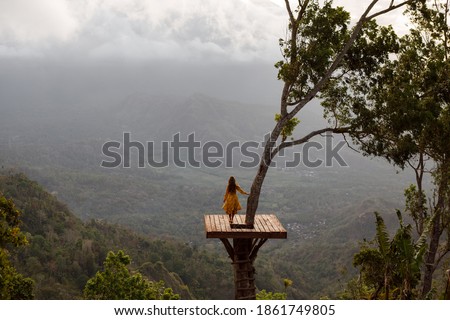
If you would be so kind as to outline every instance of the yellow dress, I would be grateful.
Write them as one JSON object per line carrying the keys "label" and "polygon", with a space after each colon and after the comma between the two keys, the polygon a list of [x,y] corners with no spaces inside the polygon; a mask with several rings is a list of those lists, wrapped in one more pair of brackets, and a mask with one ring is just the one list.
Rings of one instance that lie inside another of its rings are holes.
{"label": "yellow dress", "polygon": [[[242,208],[238,199],[237,193],[228,192],[228,187],[227,189],[224,198],[224,203],[222,207],[225,211],[226,213],[230,215],[232,214],[236,214],[238,210],[241,210]],[[248,194],[243,190],[237,185],[236,186],[236,191],[238,191],[242,194]]]}

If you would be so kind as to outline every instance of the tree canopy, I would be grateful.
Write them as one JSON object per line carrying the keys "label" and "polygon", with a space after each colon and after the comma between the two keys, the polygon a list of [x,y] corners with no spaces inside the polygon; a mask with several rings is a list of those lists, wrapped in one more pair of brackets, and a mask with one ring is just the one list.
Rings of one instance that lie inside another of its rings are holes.
{"label": "tree canopy", "polygon": [[[383,157],[401,168],[410,167],[415,171],[416,185],[406,189],[406,207],[414,221],[419,235],[426,233],[424,226],[431,220],[432,226],[429,231],[429,241],[424,273],[422,295],[423,299],[431,291],[432,276],[438,265],[450,250],[448,240],[450,228],[450,94],[449,27],[448,23],[449,11],[449,0],[430,3],[426,1],[417,1],[408,11],[414,26],[408,34],[399,39],[397,52],[380,67],[376,73],[369,77],[362,76],[351,82],[341,94],[327,100],[345,123],[352,128],[350,133],[366,154]],[[434,192],[426,197],[423,186],[423,175],[430,175],[435,185]]]}
{"label": "tree canopy", "polygon": [[149,281],[137,272],[133,273],[127,268],[132,259],[121,250],[116,253],[110,251],[105,259],[104,264],[103,271],[98,271],[94,277],[87,281],[84,291],[84,297],[87,299],[110,300],[175,300],[179,299],[179,295],[173,293],[171,288],[165,288],[163,281],[155,282]]}
{"label": "tree canopy", "polygon": [[[246,223],[252,226],[258,205],[261,188],[270,164],[280,150],[307,142],[312,138],[324,133],[349,133],[353,128],[348,125],[348,118],[355,100],[363,105],[365,94],[361,96],[360,91],[353,91],[353,87],[360,86],[366,89],[371,84],[358,79],[374,79],[379,68],[388,62],[390,54],[398,50],[397,38],[391,27],[379,26],[374,19],[379,16],[417,1],[412,0],[400,2],[392,1],[387,5],[375,7],[380,1],[372,0],[354,25],[351,22],[351,15],[342,7],[332,5],[334,1],[299,0],[297,8],[293,10],[289,1],[285,0],[286,8],[289,18],[287,37],[279,40],[283,59],[274,65],[278,70],[278,79],[284,83],[281,95],[280,112],[275,116],[276,123],[264,148],[259,167],[253,182],[247,204]],[[295,117],[313,98],[321,98],[330,126],[314,130],[300,138],[292,137],[292,141],[287,141],[287,137],[293,135],[294,128],[300,121]]]}
{"label": "tree canopy", "polygon": [[26,238],[20,229],[20,211],[16,208],[14,202],[10,199],[6,199],[0,192],[0,299],[31,299],[34,297],[33,293],[34,283],[32,279],[25,277],[16,271],[9,260],[10,254],[8,248],[22,246],[28,243]]}

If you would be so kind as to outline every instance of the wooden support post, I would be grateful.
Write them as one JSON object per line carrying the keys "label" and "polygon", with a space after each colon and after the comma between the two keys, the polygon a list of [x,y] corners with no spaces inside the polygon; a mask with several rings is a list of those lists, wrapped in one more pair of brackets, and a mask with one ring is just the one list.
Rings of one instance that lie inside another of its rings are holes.
{"label": "wooden support post", "polygon": [[231,260],[234,261],[234,249],[232,245],[230,244],[229,240],[225,238],[220,238],[221,242],[223,243],[228,254]]}
{"label": "wooden support post", "polygon": [[235,300],[252,300],[256,299],[255,274],[255,270],[253,264],[253,262],[250,258],[250,254],[252,247],[252,239],[233,239],[234,252],[233,267],[234,271],[235,291]]}
{"label": "wooden support post", "polygon": [[[205,215],[205,229],[207,238],[219,238],[224,245],[227,252],[232,262],[234,275],[235,289],[235,299],[244,300],[256,299],[255,269],[253,264],[257,256],[258,251],[269,238],[285,239],[287,235],[286,231],[278,220],[275,215],[269,214],[256,216],[255,225],[250,228],[249,226],[244,224],[244,216],[239,215],[235,216],[237,223],[232,225],[229,224],[227,215]],[[234,239],[231,245],[229,239]]]}
{"label": "wooden support post", "polygon": [[232,262],[234,274],[235,290],[235,299],[240,300],[256,299],[255,270],[253,264],[257,256],[258,251],[268,239],[237,238],[233,238],[233,244],[232,246],[228,239],[221,238],[222,243],[223,243]]}

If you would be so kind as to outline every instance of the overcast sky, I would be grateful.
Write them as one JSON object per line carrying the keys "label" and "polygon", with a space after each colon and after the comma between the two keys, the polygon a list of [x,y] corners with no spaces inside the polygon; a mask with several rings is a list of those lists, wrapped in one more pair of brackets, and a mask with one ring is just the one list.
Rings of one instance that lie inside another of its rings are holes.
{"label": "overcast sky", "polygon": [[268,0],[236,0],[218,1],[196,0],[183,1],[177,0],[57,0],[0,0],[0,55],[5,56],[50,56],[60,54],[72,54],[94,59],[107,59],[113,57],[141,60],[148,60],[160,58],[182,60],[224,60],[248,61],[256,58],[272,60],[277,53],[277,40],[282,34],[285,27],[285,17],[282,9]]}
{"label": "overcast sky", "polygon": [[[61,85],[61,79],[81,90],[92,80],[92,86],[99,82],[114,88],[124,86],[124,90],[146,90],[150,87],[157,92],[174,92],[184,94],[194,91],[235,99],[259,102],[277,99],[279,87],[273,65],[280,57],[278,39],[286,34],[287,19],[282,0],[69,0],[0,0],[0,72],[0,82],[11,88],[22,84],[26,86],[43,80]],[[357,15],[369,1],[340,0],[336,2]],[[405,21],[400,11],[383,18],[401,29],[405,29]]]}

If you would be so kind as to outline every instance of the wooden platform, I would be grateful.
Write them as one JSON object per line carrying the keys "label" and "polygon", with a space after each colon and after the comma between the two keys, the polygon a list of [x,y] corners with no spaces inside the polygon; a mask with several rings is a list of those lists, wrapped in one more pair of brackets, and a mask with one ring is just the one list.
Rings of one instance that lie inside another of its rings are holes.
{"label": "wooden platform", "polygon": [[[230,227],[228,215],[224,214],[216,214],[214,215],[204,215],[206,235],[207,238],[262,238],[266,239],[273,238],[283,239],[287,238],[287,232],[274,214],[257,214],[255,217],[254,229],[240,228],[232,228]],[[233,222],[237,224],[245,224],[245,215],[236,215]]]}

